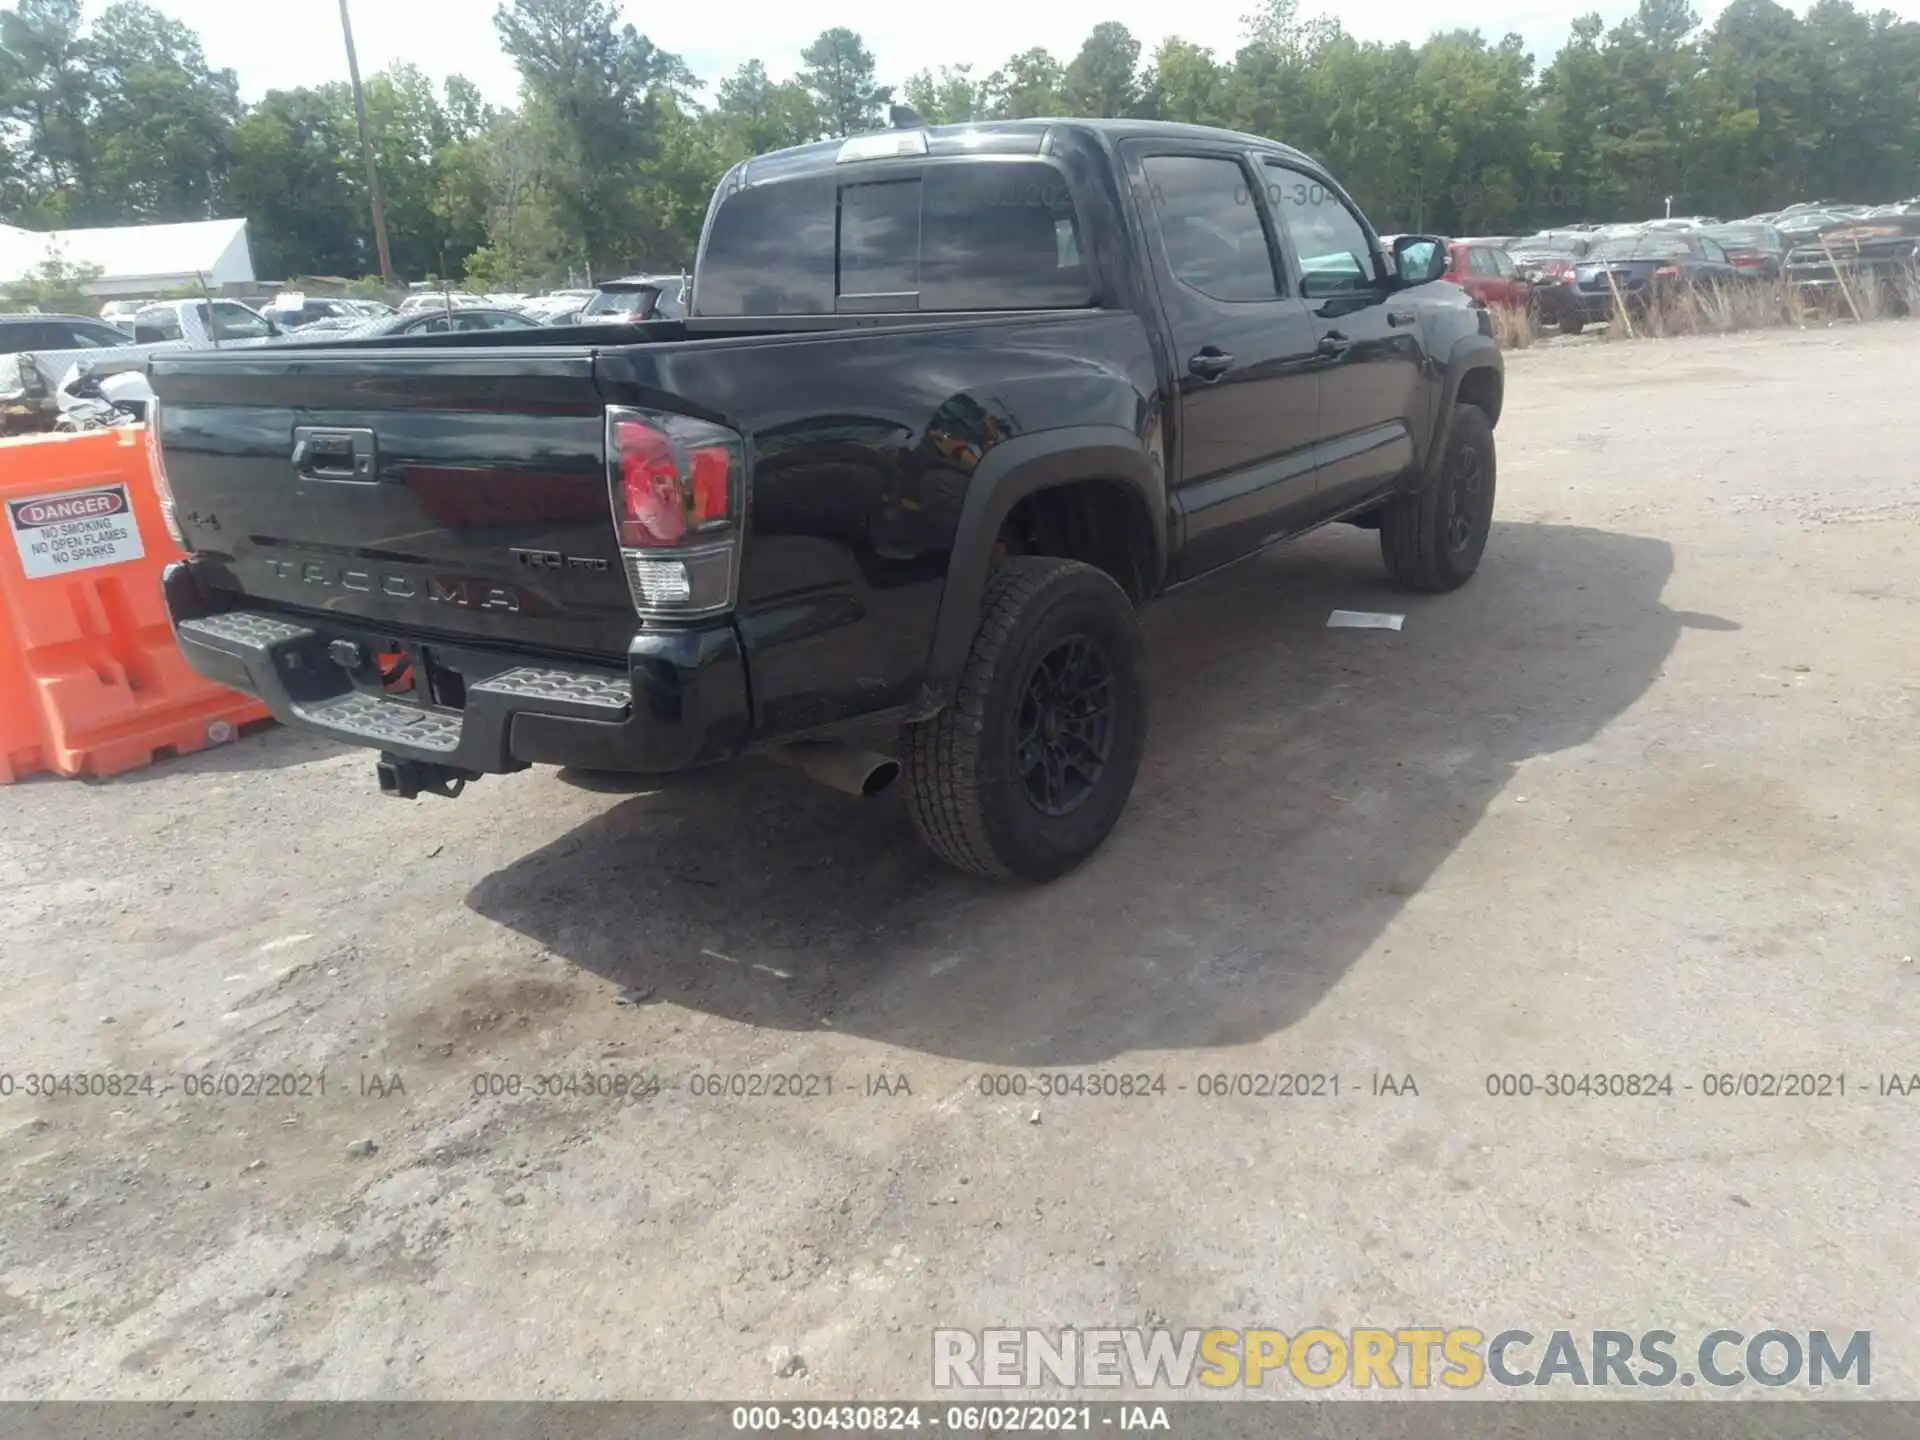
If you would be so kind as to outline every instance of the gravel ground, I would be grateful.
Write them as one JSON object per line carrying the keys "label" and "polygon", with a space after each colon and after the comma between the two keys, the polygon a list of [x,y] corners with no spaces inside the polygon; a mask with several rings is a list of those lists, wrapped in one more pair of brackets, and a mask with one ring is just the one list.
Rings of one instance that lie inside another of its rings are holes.
{"label": "gravel ground", "polygon": [[[760,763],[644,795],[595,794],[544,770],[480,783],[456,804],[380,799],[368,756],[279,730],[104,784],[36,780],[0,792],[2,1071],[17,1078],[0,1115],[0,1394],[18,1398],[882,1397],[931,1393],[930,1327],[1015,1324],[1380,1325],[1874,1330],[1873,1394],[1919,1398],[1915,1107],[1877,1077],[1919,1071],[1920,485],[1913,462],[1920,324],[1650,344],[1550,346],[1513,356],[1501,441],[1501,520],[1475,583],[1450,598],[1404,598],[1386,588],[1371,535],[1342,528],[1257,560],[1151,611],[1155,733],[1129,815],[1093,863],[1046,890],[997,889],[944,871],[916,845],[897,797],[856,803]],[[1490,1098],[1488,1074],[1668,1073],[1664,1098]],[[1785,1070],[1845,1074],[1844,1098],[1708,1098],[1706,1074]],[[1274,1072],[1340,1076],[1337,1097],[1205,1098],[1203,1076]],[[151,1074],[153,1094],[27,1098],[28,1072]],[[1053,1073],[1162,1077],[1146,1097],[1037,1094]],[[701,1095],[699,1076],[818,1076],[799,1097]],[[640,1076],[630,1094],[536,1093],[541,1075]],[[1332,608],[1404,611],[1403,633],[1323,629]],[[218,1093],[257,1074],[295,1076],[293,1097]]]}

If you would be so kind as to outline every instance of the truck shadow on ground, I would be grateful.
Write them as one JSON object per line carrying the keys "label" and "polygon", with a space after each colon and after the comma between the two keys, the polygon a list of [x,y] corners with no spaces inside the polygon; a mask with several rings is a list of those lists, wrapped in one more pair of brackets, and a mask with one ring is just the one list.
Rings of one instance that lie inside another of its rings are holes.
{"label": "truck shadow on ground", "polygon": [[[1246,1044],[1288,1027],[1316,1005],[1471,830],[1523,760],[1585,744],[1648,691],[1684,628],[1737,630],[1733,622],[1671,611],[1660,602],[1673,557],[1665,542],[1573,526],[1500,524],[1475,582],[1450,597],[1409,597],[1387,587],[1371,534],[1339,528],[1231,570],[1156,606],[1146,618],[1154,710],[1147,759],[1129,810],[1106,847],[1079,871],[1044,889],[991,885],[948,871],[919,846],[898,795],[856,802],[758,760],[616,804],[566,837],[485,878],[467,896],[471,908],[577,964],[666,1003],[757,1026],[858,1035],[924,1053],[1008,1066],[1100,1063],[1123,1051]],[[1404,632],[1325,630],[1333,607],[1404,611]]]}

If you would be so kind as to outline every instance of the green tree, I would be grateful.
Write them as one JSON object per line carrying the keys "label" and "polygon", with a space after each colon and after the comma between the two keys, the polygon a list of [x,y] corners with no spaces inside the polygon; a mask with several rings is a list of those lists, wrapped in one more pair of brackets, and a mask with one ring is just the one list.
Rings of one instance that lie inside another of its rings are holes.
{"label": "green tree", "polygon": [[[1345,39],[1337,25],[1322,19],[1302,19],[1293,0],[1273,0],[1265,9],[1243,18],[1247,42],[1237,54],[1222,97],[1223,107],[1233,127],[1315,152],[1330,134],[1327,107],[1342,97],[1373,109],[1371,97],[1330,95],[1328,78],[1334,67],[1323,62],[1335,45]],[[1352,81],[1374,85],[1373,71],[1361,65],[1365,78],[1355,74]],[[1353,69],[1353,56],[1342,56],[1348,68]]]}
{"label": "green tree", "polygon": [[228,182],[231,208],[249,219],[249,239],[257,274],[277,279],[299,274],[363,275],[377,268],[365,226],[364,181],[348,86],[337,83],[313,89],[268,92],[234,131],[234,159]]}
{"label": "green tree", "polygon": [[10,309],[56,313],[92,313],[96,305],[86,288],[103,273],[98,266],[71,264],[58,246],[50,246],[47,255],[23,277],[5,288],[4,297]]}
{"label": "green tree", "polygon": [[1175,37],[1166,38],[1154,52],[1143,84],[1140,112],[1161,120],[1204,125],[1226,124],[1228,112],[1226,93],[1227,73],[1208,49]]}
{"label": "green tree", "polygon": [[19,218],[37,224],[84,224],[109,211],[100,190],[95,152],[89,134],[95,96],[88,42],[83,32],[81,0],[21,0],[16,9],[0,12],[0,125],[19,134],[20,158],[15,163],[29,198]]}
{"label": "green tree", "polygon": [[1061,64],[1045,49],[1033,48],[1015,55],[1001,68],[990,75],[983,85],[988,113],[995,119],[1015,119],[1059,116],[1068,112],[1062,93],[1064,74]]}
{"label": "green tree", "polygon": [[1343,36],[1338,21],[1328,16],[1303,13],[1298,0],[1263,0],[1258,7],[1240,18],[1245,47],[1261,49],[1294,62],[1311,64],[1324,49]]}
{"label": "green tree", "polygon": [[213,218],[224,209],[235,127],[242,113],[234,72],[209,68],[197,32],[138,0],[122,0],[100,14],[87,45],[97,99],[88,135],[103,196],[116,196],[115,222],[168,222]]}
{"label": "green tree", "polygon": [[618,10],[607,0],[512,0],[496,12],[495,23],[506,52],[520,70],[525,110],[547,150],[542,160],[544,187],[560,232],[577,243],[581,259],[601,274],[633,264],[634,239],[652,226],[639,201],[650,167],[661,155],[662,110],[694,84],[685,64],[618,19]]}
{"label": "green tree", "polygon": [[799,81],[774,82],[760,60],[747,61],[718,87],[714,121],[721,133],[720,146],[733,160],[818,139],[822,130],[822,118],[812,93]]}
{"label": "green tree", "polygon": [[892,88],[876,84],[876,61],[857,33],[842,26],[823,31],[801,54],[803,66],[798,79],[812,97],[818,109],[824,135],[837,138],[876,128],[880,123],[880,111],[892,99]]}
{"label": "green tree", "polygon": [[450,138],[455,141],[471,140],[484,130],[497,113],[494,107],[485,101],[477,85],[463,75],[453,74],[444,81],[442,110]]}
{"label": "green tree", "polygon": [[1070,114],[1113,118],[1133,116],[1141,103],[1142,89],[1139,68],[1141,46],[1125,26],[1116,22],[1103,22],[1095,26],[1062,77],[1061,94]]}
{"label": "green tree", "polygon": [[508,112],[494,117],[486,131],[462,150],[457,167],[449,168],[448,181],[459,185],[459,205],[482,216],[483,243],[475,246],[464,267],[487,290],[569,279],[583,264],[580,238],[567,234],[558,219],[544,158],[554,149],[537,116]]}
{"label": "green tree", "polygon": [[942,66],[937,77],[931,72],[923,70],[908,78],[903,89],[907,104],[931,124],[967,123],[989,118],[990,102],[986,84],[973,78],[971,65]]}

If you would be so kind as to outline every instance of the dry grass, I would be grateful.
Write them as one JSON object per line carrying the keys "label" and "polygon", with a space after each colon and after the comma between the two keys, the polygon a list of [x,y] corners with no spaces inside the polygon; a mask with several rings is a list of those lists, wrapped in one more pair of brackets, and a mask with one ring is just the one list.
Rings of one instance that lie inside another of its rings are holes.
{"label": "dry grass", "polygon": [[1810,301],[1804,292],[1780,282],[1722,287],[1674,294],[1649,307],[1633,310],[1630,325],[1617,306],[1611,322],[1601,331],[1610,339],[1659,339],[1690,335],[1718,334],[1855,318],[1856,307],[1862,322],[1920,313],[1920,270],[1911,270],[1878,287],[1857,283],[1851,275],[1847,277],[1851,300],[1837,292],[1824,304]]}
{"label": "dry grass", "polygon": [[1539,335],[1531,314],[1523,310],[1502,306],[1491,306],[1490,311],[1497,345],[1503,350],[1524,349],[1530,347]]}
{"label": "dry grass", "polygon": [[[1862,283],[1843,271],[1851,299],[1837,291],[1821,302],[1810,301],[1804,292],[1780,281],[1763,284],[1741,284],[1669,295],[1654,305],[1623,315],[1618,304],[1609,323],[1588,325],[1587,332],[1611,339],[1660,339],[1853,320],[1871,321],[1920,315],[1920,265],[1876,286]],[[1491,309],[1496,340],[1502,350],[1527,349],[1539,336],[1526,312],[1495,307]]]}

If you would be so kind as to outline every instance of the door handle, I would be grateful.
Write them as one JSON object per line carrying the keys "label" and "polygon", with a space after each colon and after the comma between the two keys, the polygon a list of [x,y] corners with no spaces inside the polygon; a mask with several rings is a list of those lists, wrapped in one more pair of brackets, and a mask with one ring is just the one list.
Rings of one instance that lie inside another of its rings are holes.
{"label": "door handle", "polygon": [[1234,363],[1234,357],[1209,345],[1191,357],[1188,363],[1189,372],[1198,378],[1208,381],[1216,380],[1230,369]]}
{"label": "door handle", "polygon": [[1351,346],[1351,340],[1341,332],[1336,330],[1328,332],[1321,337],[1316,348],[1318,354],[1326,358],[1337,359],[1344,355]]}
{"label": "door handle", "polygon": [[1416,312],[1409,310],[1403,311],[1388,311],[1387,319],[1390,326],[1405,326],[1414,324],[1418,318]]}

